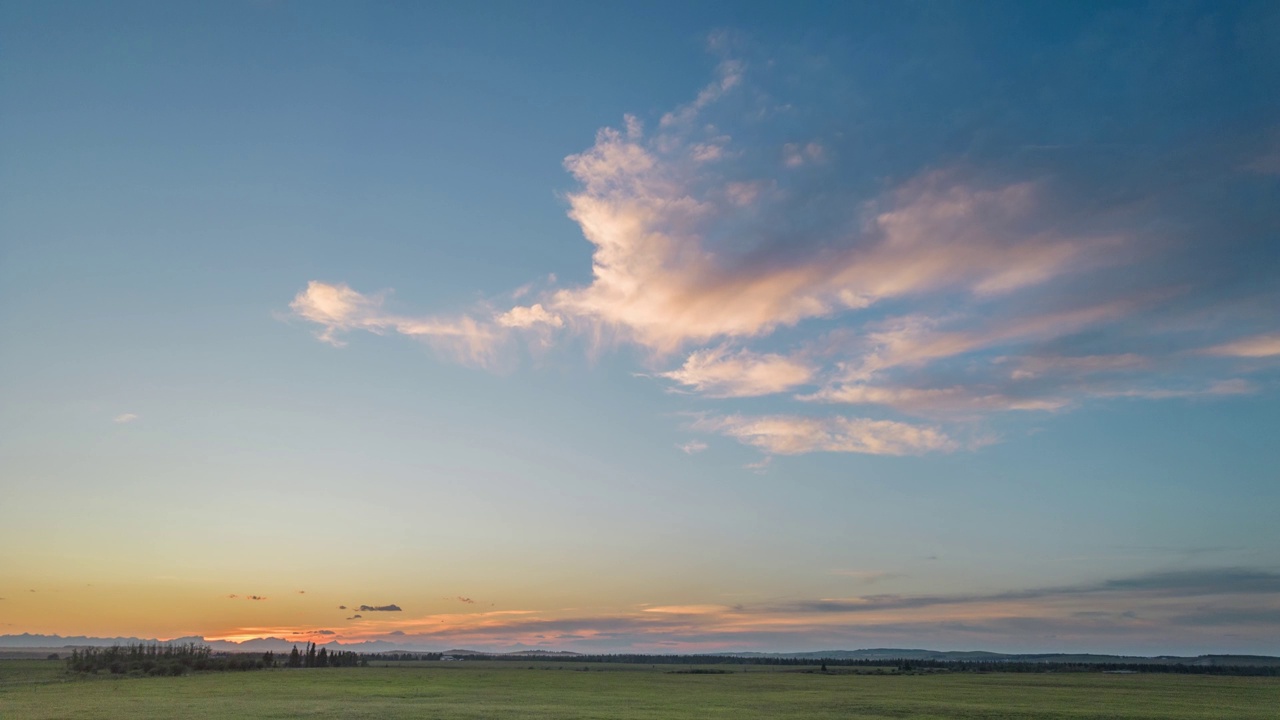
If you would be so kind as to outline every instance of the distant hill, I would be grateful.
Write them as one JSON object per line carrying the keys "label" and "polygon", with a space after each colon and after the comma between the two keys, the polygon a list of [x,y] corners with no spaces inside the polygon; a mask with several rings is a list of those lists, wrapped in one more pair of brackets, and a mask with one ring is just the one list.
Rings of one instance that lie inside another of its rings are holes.
{"label": "distant hill", "polygon": [[[923,649],[872,648],[855,650],[829,650],[790,653],[726,652],[701,654],[725,657],[801,660],[872,660],[897,661],[910,660],[1045,663],[1118,663],[1211,666],[1280,666],[1280,657],[1256,655],[1157,656],[1153,657],[1076,653],[1011,654],[982,651],[943,651]],[[182,637],[163,641],[152,638],[41,635],[24,633],[19,635],[0,635],[0,650],[23,651],[25,656],[42,651],[46,653],[62,652],[71,647],[102,647],[142,643],[182,644],[193,643],[206,645],[216,652],[287,652],[295,645],[304,646],[306,641],[292,641],[285,638],[273,637],[236,642],[206,639],[198,636]],[[442,651],[417,645],[378,641],[355,643],[324,643],[317,646],[364,653],[436,652],[457,657],[526,657],[550,660],[585,657],[579,652],[543,650],[518,650],[510,652],[489,652],[458,648]]]}
{"label": "distant hill", "polygon": [[1134,656],[1080,653],[1040,653],[1030,654],[1000,653],[984,651],[941,651],[921,649],[875,648],[856,650],[836,650],[790,653],[771,653],[751,652],[714,654],[736,657],[827,660],[884,660],[888,661],[911,660],[1067,663],[1126,663],[1247,666],[1251,665],[1280,666],[1280,657],[1253,655],[1150,656]]}

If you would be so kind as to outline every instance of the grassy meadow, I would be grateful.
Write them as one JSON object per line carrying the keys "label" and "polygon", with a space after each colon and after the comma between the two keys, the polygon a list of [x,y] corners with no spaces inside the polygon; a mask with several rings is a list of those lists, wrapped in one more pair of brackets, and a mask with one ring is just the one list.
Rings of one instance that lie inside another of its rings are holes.
{"label": "grassy meadow", "polygon": [[23,720],[85,718],[358,718],[521,719],[567,718],[667,720],[685,718],[843,718],[1082,718],[1221,718],[1273,720],[1280,705],[1280,679],[1151,674],[1113,675],[1096,673],[883,675],[833,672],[824,674],[793,668],[726,666],[720,674],[682,674],[678,667],[559,663],[466,662],[197,674],[179,677],[66,676],[62,662],[43,660],[0,660],[0,720]]}

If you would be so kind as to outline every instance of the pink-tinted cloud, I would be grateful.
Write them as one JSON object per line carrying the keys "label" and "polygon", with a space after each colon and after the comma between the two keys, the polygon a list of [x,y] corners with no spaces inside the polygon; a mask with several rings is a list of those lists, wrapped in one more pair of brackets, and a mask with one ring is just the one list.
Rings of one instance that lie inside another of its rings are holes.
{"label": "pink-tinted cloud", "polygon": [[[871,189],[838,181],[846,153],[839,133],[800,126],[762,135],[754,124],[788,112],[752,83],[752,66],[728,53],[734,39],[718,33],[708,45],[721,58],[713,78],[688,102],[663,115],[649,132],[635,115],[598,131],[593,145],[563,161],[576,186],[564,196],[591,254],[591,280],[569,287],[531,282],[506,296],[523,304],[442,317],[392,314],[383,295],[364,295],[344,285],[313,281],[290,305],[296,315],[319,326],[318,338],[339,346],[352,330],[420,337],[458,361],[489,367],[500,365],[518,334],[547,346],[568,337],[584,337],[598,346],[632,344],[646,351],[651,376],[674,382],[678,391],[712,400],[783,395],[770,401],[873,406],[890,418],[812,418],[780,411],[752,417],[719,410],[697,425],[777,456],[817,451],[902,455],[954,450],[977,432],[956,428],[999,412],[1062,411],[1098,398],[1228,397],[1257,389],[1243,379],[1211,380],[1202,369],[1171,361],[1208,355],[1251,358],[1280,356],[1280,335],[1259,335],[1201,349],[1164,338],[1150,342],[1159,325],[1135,322],[1190,286],[1149,281],[1138,261],[1168,250],[1170,243],[1130,216],[1089,206],[1053,175],[1019,176],[956,165],[917,167]],[[722,109],[757,104],[751,124]],[[927,417],[936,425],[916,425],[892,417]],[[670,368],[673,353],[685,356],[679,367],[654,372],[653,364]],[[766,458],[749,466],[762,471]]]}
{"label": "pink-tinted cloud", "polygon": [[1205,354],[1232,357],[1253,358],[1266,358],[1280,356],[1280,332],[1249,337],[1211,347],[1201,351]]}
{"label": "pink-tinted cloud", "polygon": [[850,382],[867,380],[884,371],[903,366],[915,366],[976,351],[1036,340],[1046,340],[1127,316],[1135,307],[1134,301],[1121,300],[1039,314],[1024,315],[959,330],[945,329],[945,321],[918,315],[901,317],[886,321],[867,335],[857,361],[846,363],[843,380]]}
{"label": "pink-tinted cloud", "polygon": [[813,379],[817,369],[801,359],[773,354],[759,354],[744,350],[733,351],[725,346],[696,351],[689,355],[680,369],[659,374],[709,397],[748,397],[784,392],[808,383]]}
{"label": "pink-tinted cloud", "polygon": [[548,311],[540,304],[534,304],[527,307],[517,306],[508,311],[497,316],[496,321],[500,326],[515,328],[529,328],[542,325],[558,328],[564,325],[562,318]]}
{"label": "pink-tinted cloud", "polygon": [[704,240],[742,204],[748,185],[728,185],[728,192],[709,182],[667,135],[655,141],[605,128],[592,148],[565,161],[582,188],[569,195],[570,213],[594,247],[592,284],[559,291],[551,301],[553,309],[602,326],[623,338],[665,353],[691,342],[766,335],[776,328],[871,305],[883,299],[960,288],[977,295],[997,295],[1039,284],[1063,274],[1123,257],[1103,250],[1116,248],[1122,240],[1109,236],[1069,236],[1037,223],[1042,188],[1033,183],[978,188],[949,173],[930,172],[854,212],[863,219],[853,230],[832,228],[832,242],[820,250],[768,262],[754,262],[709,246]]}
{"label": "pink-tinted cloud", "polygon": [[1062,397],[1019,397],[1000,392],[986,391],[983,387],[955,386],[940,388],[919,388],[896,386],[872,385],[854,382],[828,387],[814,394],[801,396],[802,400],[859,405],[875,405],[893,408],[912,415],[928,415],[1019,410],[1052,411],[1067,407],[1071,401]]}
{"label": "pink-tinted cloud", "polygon": [[721,434],[775,455],[792,455],[819,451],[887,455],[914,455],[929,452],[946,452],[958,449],[960,444],[936,428],[894,421],[842,417],[814,418],[788,415],[752,416],[731,415],[701,418],[693,423],[693,429]]}
{"label": "pink-tinted cloud", "polygon": [[366,296],[341,283],[331,284],[310,280],[306,289],[296,295],[290,306],[295,315],[323,327],[316,337],[335,346],[345,345],[339,334],[355,330],[364,330],[379,334],[390,331],[408,336],[424,338],[461,361],[487,366],[492,360],[495,348],[500,339],[493,326],[464,315],[446,319],[402,316],[386,312],[383,308],[384,296]]}

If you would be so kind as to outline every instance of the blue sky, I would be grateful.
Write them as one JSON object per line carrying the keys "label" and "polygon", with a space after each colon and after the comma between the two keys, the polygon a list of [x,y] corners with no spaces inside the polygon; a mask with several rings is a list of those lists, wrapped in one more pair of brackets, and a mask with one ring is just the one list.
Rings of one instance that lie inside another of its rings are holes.
{"label": "blue sky", "polygon": [[[765,4],[486,4],[477,8],[272,2],[190,5],[5,2],[0,12],[0,447],[0,632],[301,637],[324,628],[343,641],[406,637],[419,645],[596,649],[806,649],[832,645],[1140,652],[1280,651],[1280,537],[1276,525],[1280,360],[1280,102],[1274,93],[1280,13],[1270,4]],[[334,608],[392,604],[404,610],[359,618]]]}

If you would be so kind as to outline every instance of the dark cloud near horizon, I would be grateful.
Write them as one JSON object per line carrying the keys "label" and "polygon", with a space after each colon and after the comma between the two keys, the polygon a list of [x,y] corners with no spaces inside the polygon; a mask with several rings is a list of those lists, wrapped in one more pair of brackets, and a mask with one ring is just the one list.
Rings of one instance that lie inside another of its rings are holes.
{"label": "dark cloud near horizon", "polygon": [[394,604],[390,604],[381,606],[360,605],[358,609],[362,612],[398,612],[402,611],[402,608]]}
{"label": "dark cloud near horizon", "polygon": [[1171,621],[1176,624],[1188,626],[1211,627],[1249,625],[1280,626],[1280,607],[1263,608],[1247,607],[1214,607],[1210,606],[1197,609],[1191,613],[1175,616]]}
{"label": "dark cloud near horizon", "polygon": [[1160,572],[1079,585],[1036,588],[987,594],[910,596],[891,594],[870,595],[850,600],[824,600],[804,601],[766,608],[794,612],[851,613],[950,605],[1038,599],[1067,596],[1131,593],[1164,597],[1181,598],[1214,595],[1280,594],[1280,572],[1233,567],[1229,568]]}
{"label": "dark cloud near horizon", "polygon": [[457,596],[457,600],[463,603],[474,604],[474,600],[472,598],[461,596]]}
{"label": "dark cloud near horizon", "polygon": [[1229,568],[1162,572],[1105,581],[1099,587],[1103,590],[1139,590],[1166,591],[1179,595],[1193,594],[1280,593],[1280,573],[1262,570],[1233,567]]}
{"label": "dark cloud near horizon", "polygon": [[348,620],[361,619],[363,616],[359,614],[354,614],[353,616],[346,618]]}

